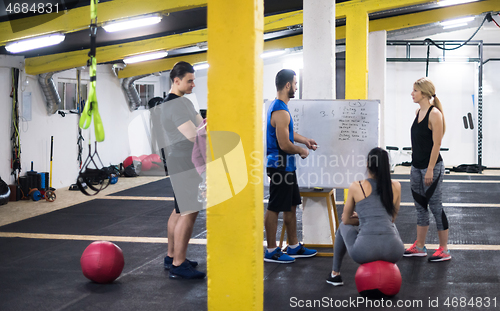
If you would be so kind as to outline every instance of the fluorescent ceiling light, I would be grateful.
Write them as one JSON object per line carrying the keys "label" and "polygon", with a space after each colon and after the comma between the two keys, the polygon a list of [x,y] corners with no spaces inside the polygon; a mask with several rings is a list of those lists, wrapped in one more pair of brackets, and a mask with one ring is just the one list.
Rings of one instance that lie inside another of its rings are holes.
{"label": "fluorescent ceiling light", "polygon": [[[445,27],[449,26],[459,25],[460,23],[460,26],[466,25],[467,23],[474,20],[476,18],[472,16],[470,17],[468,17],[456,19],[440,22],[441,25]],[[455,26],[457,27],[459,26]]]}
{"label": "fluorescent ceiling light", "polygon": [[40,48],[55,45],[61,43],[65,38],[64,34],[57,33],[54,34],[27,39],[14,42],[7,44],[5,48],[11,53],[17,53],[21,52]]}
{"label": "fluorescent ceiling light", "polygon": [[447,26],[444,26],[443,29],[457,28],[458,27],[466,26],[469,24],[465,23],[461,23],[459,24],[455,24]]}
{"label": "fluorescent ceiling light", "polygon": [[260,56],[263,59],[269,58],[282,55],[286,53],[287,51],[283,49],[284,50],[276,50],[262,53]]}
{"label": "fluorescent ceiling light", "polygon": [[473,2],[477,1],[479,0],[443,0],[438,2],[438,4],[441,6],[447,6],[461,4]]}
{"label": "fluorescent ceiling light", "polygon": [[157,59],[163,58],[167,56],[169,52],[165,51],[157,51],[159,52],[154,52],[150,53],[142,54],[126,57],[122,60],[127,64],[128,64],[140,62]]}
{"label": "fluorescent ceiling light", "polygon": [[142,16],[121,20],[115,21],[107,23],[102,26],[106,32],[114,32],[142,27],[159,23],[162,18],[158,13],[153,15]]}
{"label": "fluorescent ceiling light", "polygon": [[447,29],[465,26],[469,23],[468,22],[472,21],[476,18],[472,16],[473,17],[468,17],[451,20],[445,21],[440,23],[443,27],[443,29]]}
{"label": "fluorescent ceiling light", "polygon": [[195,71],[200,70],[206,69],[209,68],[209,64],[207,63],[200,63],[193,66],[193,67]]}

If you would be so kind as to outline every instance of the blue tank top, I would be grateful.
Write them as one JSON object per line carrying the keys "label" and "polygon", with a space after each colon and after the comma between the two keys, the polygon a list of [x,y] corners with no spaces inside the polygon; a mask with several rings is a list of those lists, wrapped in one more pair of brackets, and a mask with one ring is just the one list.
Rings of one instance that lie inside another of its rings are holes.
{"label": "blue tank top", "polygon": [[370,178],[368,180],[372,188],[371,194],[364,199],[356,203],[355,208],[359,218],[359,235],[399,235],[395,225],[392,221],[392,216],[388,214],[382,203],[381,199],[377,192],[377,182]]}
{"label": "blue tank top", "polygon": [[[284,110],[290,113],[287,105],[282,101],[276,98],[271,104],[267,112],[267,139],[266,137],[267,145],[267,167],[274,168],[285,171],[296,171],[295,154],[289,154],[282,150],[279,146],[277,139],[276,132],[276,128],[271,125],[271,118],[272,112],[280,110]],[[293,119],[291,115],[290,115],[289,132],[289,138],[292,143],[294,142]]]}

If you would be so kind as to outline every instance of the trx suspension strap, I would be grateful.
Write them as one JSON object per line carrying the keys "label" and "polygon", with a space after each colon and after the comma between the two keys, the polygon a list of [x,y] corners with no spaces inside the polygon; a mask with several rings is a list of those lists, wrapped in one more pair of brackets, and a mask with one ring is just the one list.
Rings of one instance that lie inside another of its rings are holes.
{"label": "trx suspension strap", "polygon": [[[93,155],[91,151],[90,138],[89,141],[89,154],[82,166],[77,181],[77,185],[81,192],[87,195],[95,195],[108,186],[110,181],[110,176],[103,168],[102,162],[97,152],[97,142],[103,142],[105,137],[103,125],[98,110],[98,106],[96,94],[96,69],[97,65],[96,56],[96,43],[97,21],[97,4],[98,0],[91,0],[90,7],[90,18],[91,16],[90,31],[91,43],[88,63],[90,80],[89,93],[87,101],[80,118],[79,124],[80,128],[85,129],[89,128],[91,122],[93,117],[96,143]],[[86,185],[94,192],[90,193],[84,189]],[[94,168],[88,167],[93,166]]]}
{"label": "trx suspension strap", "polygon": [[82,129],[86,129],[89,127],[93,117],[96,141],[100,142],[104,141],[105,136],[102,121],[98,110],[98,106],[96,94],[96,69],[97,65],[96,56],[96,43],[97,21],[97,4],[98,0],[91,0],[90,8],[91,12],[91,20],[90,29],[91,45],[87,65],[89,68],[90,86],[88,99],[80,119],[79,125]]}

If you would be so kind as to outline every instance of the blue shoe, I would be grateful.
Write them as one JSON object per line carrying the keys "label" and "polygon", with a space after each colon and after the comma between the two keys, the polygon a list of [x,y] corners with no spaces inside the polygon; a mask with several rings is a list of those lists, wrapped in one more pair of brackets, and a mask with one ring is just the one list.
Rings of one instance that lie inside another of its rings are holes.
{"label": "blue shoe", "polygon": [[176,279],[201,279],[205,278],[206,274],[197,270],[186,260],[180,266],[176,266],[172,265],[170,269],[169,278]]}
{"label": "blue shoe", "polygon": [[[164,259],[164,267],[166,270],[170,270],[171,267],[173,262],[173,258],[168,256],[167,255]],[[191,265],[192,267],[196,267],[198,264],[198,262],[194,261],[193,261],[186,259]]]}
{"label": "blue shoe", "polygon": [[305,248],[301,243],[298,244],[300,245],[293,249],[290,247],[287,248],[287,254],[292,257],[295,258],[301,258],[312,257],[316,255],[317,253],[317,251],[312,249]]}
{"label": "blue shoe", "polygon": [[268,262],[283,263],[292,263],[296,260],[295,259],[283,253],[279,247],[272,252],[269,252],[266,248],[265,252],[264,261]]}

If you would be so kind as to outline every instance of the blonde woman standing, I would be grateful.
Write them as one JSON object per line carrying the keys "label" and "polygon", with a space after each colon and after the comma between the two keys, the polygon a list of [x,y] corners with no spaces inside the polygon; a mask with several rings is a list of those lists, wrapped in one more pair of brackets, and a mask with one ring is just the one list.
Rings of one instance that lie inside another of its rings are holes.
{"label": "blonde woman standing", "polygon": [[420,257],[427,256],[427,250],[425,246],[425,241],[429,226],[429,208],[433,215],[437,226],[439,241],[439,247],[428,260],[432,262],[446,261],[451,259],[451,255],[448,249],[449,224],[442,205],[442,186],[444,174],[444,164],[440,154],[441,141],[445,132],[445,123],[442,106],[436,94],[435,87],[429,78],[421,78],[415,82],[411,93],[413,101],[421,106],[416,110],[416,116],[411,128],[412,156],[412,164],[410,176],[411,188],[417,213],[417,239],[413,245],[405,251],[404,256],[409,257],[415,256]]}

